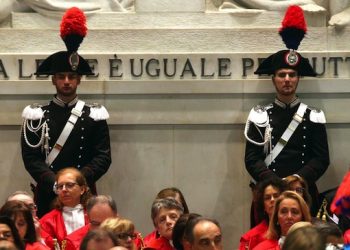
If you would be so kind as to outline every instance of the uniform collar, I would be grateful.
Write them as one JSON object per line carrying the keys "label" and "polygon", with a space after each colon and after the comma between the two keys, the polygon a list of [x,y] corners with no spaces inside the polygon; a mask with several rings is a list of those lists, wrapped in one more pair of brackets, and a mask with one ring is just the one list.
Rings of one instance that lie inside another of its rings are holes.
{"label": "uniform collar", "polygon": [[274,103],[278,106],[284,109],[288,108],[292,108],[296,106],[301,102],[299,98],[297,96],[296,99],[292,102],[290,104],[286,104],[281,101],[277,98],[276,97]]}
{"label": "uniform collar", "polygon": [[53,102],[57,105],[64,108],[65,107],[71,107],[75,105],[78,101],[78,96],[75,97],[71,102],[67,103],[64,102],[55,95],[53,98]]}

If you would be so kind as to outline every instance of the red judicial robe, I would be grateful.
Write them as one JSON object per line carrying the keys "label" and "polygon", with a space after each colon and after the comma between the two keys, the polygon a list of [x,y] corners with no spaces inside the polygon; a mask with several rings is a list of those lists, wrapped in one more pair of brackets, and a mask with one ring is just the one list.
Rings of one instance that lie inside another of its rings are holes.
{"label": "red judicial robe", "polygon": [[47,250],[51,249],[47,246],[39,242],[36,242],[32,243],[26,243],[25,246],[25,250]]}
{"label": "red judicial robe", "polygon": [[268,229],[268,224],[264,219],[262,222],[247,232],[242,236],[241,237],[240,241],[239,250],[250,250],[252,249],[260,243],[266,240],[265,236]]}
{"label": "red judicial robe", "polygon": [[280,250],[279,243],[278,245],[278,240],[275,240],[267,239],[257,245],[253,250]]}
{"label": "red judicial robe", "polygon": [[147,242],[145,242],[145,249],[163,250],[174,250],[175,248],[170,244],[169,240],[161,236],[161,237],[153,239]]}
{"label": "red judicial robe", "polygon": [[[49,236],[45,240],[46,245],[52,249],[54,249],[54,246],[53,239],[57,239],[58,244],[59,242],[60,248],[62,245],[62,241],[66,238],[67,234],[63,218],[62,211],[57,209],[55,209],[43,216],[39,221],[41,225],[41,229],[46,232]],[[86,214],[85,215],[85,225],[88,224],[88,218]]]}

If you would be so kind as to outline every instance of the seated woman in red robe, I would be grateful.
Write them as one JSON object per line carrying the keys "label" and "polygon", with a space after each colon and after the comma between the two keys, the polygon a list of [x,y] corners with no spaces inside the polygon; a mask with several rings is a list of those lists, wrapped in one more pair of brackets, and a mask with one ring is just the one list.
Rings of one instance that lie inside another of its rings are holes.
{"label": "seated woman in red robe", "polygon": [[286,185],[284,181],[279,178],[272,178],[264,180],[258,183],[257,188],[257,207],[258,215],[262,221],[256,226],[251,229],[247,232],[241,237],[239,246],[239,250],[250,250],[254,248],[258,244],[266,239],[265,237],[268,229],[269,219],[271,217],[275,203],[275,200],[279,197],[282,192],[286,190]]}
{"label": "seated woman in red robe", "polygon": [[54,188],[54,190],[57,195],[55,208],[40,219],[40,223],[43,230],[51,236],[46,239],[46,244],[53,250],[56,244],[59,244],[60,248],[64,247],[65,243],[63,240],[67,235],[89,223],[85,208],[87,200],[91,195],[85,179],[79,170],[75,168],[66,168],[59,171],[56,176],[56,182]]}
{"label": "seated woman in red robe", "polygon": [[284,191],[280,196],[275,202],[275,207],[269,222],[269,227],[266,236],[266,240],[257,245],[253,250],[279,250],[290,227],[295,223],[301,221],[306,221],[311,222],[310,210],[308,206],[304,200],[300,195],[293,191]]}
{"label": "seated woman in red robe", "polygon": [[34,249],[39,250],[48,250],[49,248],[45,245],[40,242],[40,235],[37,235],[34,220],[32,214],[32,209],[22,201],[12,200],[13,201],[8,201],[1,207],[0,211],[0,215],[4,215],[12,219],[16,227],[18,232],[21,239],[25,245],[26,250]]}

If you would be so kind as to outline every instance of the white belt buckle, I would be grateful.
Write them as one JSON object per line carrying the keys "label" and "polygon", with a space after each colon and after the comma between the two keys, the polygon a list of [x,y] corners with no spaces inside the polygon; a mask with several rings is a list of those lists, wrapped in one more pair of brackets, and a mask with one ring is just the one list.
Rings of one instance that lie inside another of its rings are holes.
{"label": "white belt buckle", "polygon": [[82,112],[75,108],[73,108],[71,112],[73,114],[79,117],[82,115]]}
{"label": "white belt buckle", "polygon": [[293,117],[293,119],[297,121],[299,123],[301,123],[303,119],[303,117],[302,117],[296,113]]}

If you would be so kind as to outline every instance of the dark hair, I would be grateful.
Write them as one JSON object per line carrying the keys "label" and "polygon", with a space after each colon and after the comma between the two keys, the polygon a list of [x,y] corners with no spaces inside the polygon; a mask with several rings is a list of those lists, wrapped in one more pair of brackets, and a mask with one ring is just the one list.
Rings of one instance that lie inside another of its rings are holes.
{"label": "dark hair", "polygon": [[185,229],[189,221],[193,220],[195,218],[200,217],[200,215],[195,213],[188,213],[190,214],[185,214],[181,215],[175,224],[173,229],[172,238],[173,244],[176,250],[183,250],[182,239],[183,241],[184,233]]}
{"label": "dark hair", "polygon": [[269,218],[265,211],[264,200],[264,193],[266,188],[271,185],[273,188],[277,189],[281,193],[287,189],[287,186],[285,182],[281,179],[276,177],[272,177],[261,181],[257,184],[257,209],[259,221],[265,219],[267,223],[268,221],[269,223]]}
{"label": "dark hair", "polygon": [[188,221],[184,231],[184,239],[193,244],[194,240],[194,232],[193,232],[196,225],[202,222],[206,222],[204,221],[210,222],[214,224],[221,230],[221,228],[219,222],[213,219],[208,218],[200,216]]}
{"label": "dark hair", "polygon": [[93,240],[97,241],[101,241],[107,238],[110,238],[112,241],[114,246],[118,245],[117,244],[117,240],[113,233],[109,231],[105,230],[101,228],[97,228],[97,229],[90,231],[86,234],[82,241],[80,246],[80,250],[87,250],[87,246],[89,242],[89,241]]}
{"label": "dark hair", "polygon": [[8,216],[0,215],[0,224],[4,224],[8,226],[10,228],[12,235],[14,239],[14,243],[17,249],[22,250],[24,250],[24,245],[18,233],[17,229],[14,224],[13,222]]}
{"label": "dark hair", "polygon": [[[76,168],[74,167],[68,167],[58,171],[56,175],[56,184],[59,178],[59,177],[67,173],[67,172],[70,173],[74,174],[76,179],[77,184],[82,187],[82,185],[86,189],[84,193],[81,195],[80,200],[80,204],[85,208],[86,208],[86,204],[88,200],[91,196],[91,193],[86,180],[82,173]],[[57,196],[54,203],[55,208],[61,210],[64,206],[59,200]]]}
{"label": "dark hair", "polygon": [[286,238],[282,247],[282,250],[296,250],[294,249],[303,250],[324,250],[326,245],[325,242],[325,238],[321,235],[317,229],[312,226],[306,226],[297,229],[288,234]]}
{"label": "dark hair", "polygon": [[184,214],[188,214],[189,212],[189,210],[183,194],[182,193],[178,188],[174,187],[169,187],[163,189],[157,194],[156,199],[162,199],[171,197],[174,198],[177,196],[175,195],[179,195],[181,203],[184,209]]}
{"label": "dark hair", "polygon": [[287,189],[290,190],[293,183],[299,182],[304,190],[303,189],[303,194],[302,196],[309,207],[311,208],[312,203],[312,199],[310,194],[309,191],[307,181],[303,178],[297,175],[291,175],[284,178],[282,179],[286,182],[287,186]]}
{"label": "dark hair", "polygon": [[[315,227],[321,234],[323,238],[327,240],[327,237],[332,236],[334,236],[340,239],[344,238],[343,237],[343,234],[340,228],[335,223],[329,222],[317,221],[313,223]],[[326,243],[328,243],[327,241]]]}
{"label": "dark hair", "polygon": [[99,196],[94,196],[90,198],[87,202],[86,207],[88,215],[89,214],[92,208],[97,204],[105,204],[109,205],[109,206],[116,215],[117,213],[117,205],[116,203],[111,196],[107,195],[97,195]]}
{"label": "dark hair", "polygon": [[27,224],[27,230],[24,237],[23,241],[27,243],[33,243],[37,241],[35,226],[32,213],[30,207],[23,202],[21,201],[14,200],[10,201],[7,201],[0,209],[0,215],[3,215],[8,217],[12,219],[15,225],[15,223],[17,218],[21,213],[23,217]]}

